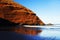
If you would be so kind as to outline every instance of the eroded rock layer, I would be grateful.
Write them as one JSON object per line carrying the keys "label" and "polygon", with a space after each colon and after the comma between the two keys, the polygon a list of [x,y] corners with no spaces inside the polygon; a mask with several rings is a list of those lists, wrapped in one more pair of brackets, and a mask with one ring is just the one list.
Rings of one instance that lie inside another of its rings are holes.
{"label": "eroded rock layer", "polygon": [[22,24],[29,25],[43,25],[44,23],[38,18],[34,12],[27,8],[11,0],[1,0],[0,3],[0,18],[2,18],[10,21],[15,23],[19,23],[21,26]]}

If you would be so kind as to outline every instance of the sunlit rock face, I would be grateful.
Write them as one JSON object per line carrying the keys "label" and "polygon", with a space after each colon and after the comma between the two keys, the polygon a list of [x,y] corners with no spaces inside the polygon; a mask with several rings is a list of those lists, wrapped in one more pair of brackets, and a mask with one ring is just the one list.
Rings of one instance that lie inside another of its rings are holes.
{"label": "sunlit rock face", "polygon": [[20,25],[24,25],[22,24],[29,25],[43,25],[44,23],[38,18],[34,12],[27,8],[17,3],[12,0],[1,0],[0,3],[0,18],[2,18],[10,21],[16,23],[20,23]]}
{"label": "sunlit rock face", "polygon": [[[0,0],[0,31],[6,31],[10,32],[11,31],[21,34],[26,34],[35,35],[39,33],[39,32],[43,32],[40,30],[34,30],[31,28],[25,28],[24,26],[20,26],[24,24],[31,25],[43,25],[44,24],[36,15],[36,14],[27,8],[17,3],[13,2],[13,0]],[[20,24],[20,25],[19,26],[19,24]],[[35,28],[34,27],[34,29],[35,29]]]}

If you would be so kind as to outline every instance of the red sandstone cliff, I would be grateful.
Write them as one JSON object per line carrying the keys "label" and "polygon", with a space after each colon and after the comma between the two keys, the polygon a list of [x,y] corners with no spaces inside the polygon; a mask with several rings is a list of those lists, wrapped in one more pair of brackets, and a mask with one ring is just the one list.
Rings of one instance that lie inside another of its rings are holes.
{"label": "red sandstone cliff", "polygon": [[33,25],[43,25],[44,23],[38,18],[34,12],[27,8],[17,3],[12,1],[13,0],[1,0],[0,3],[0,18],[2,18],[10,21],[16,23],[24,24]]}
{"label": "red sandstone cliff", "polygon": [[[17,3],[12,1],[12,0],[0,0],[0,31],[13,31],[13,32],[20,33],[20,34],[30,34],[30,35],[35,35],[42,31],[42,30],[34,30],[36,28],[32,29],[32,27],[31,28],[28,27],[28,28],[27,27],[26,28],[24,26],[21,26],[22,24],[28,24],[28,25],[43,25],[44,23],[36,16],[36,14],[27,8]],[[16,25],[21,24],[18,28],[17,27],[15,27]],[[19,23],[17,24],[17,23]],[[2,26],[2,27],[1,27]],[[12,26],[12,27],[11,27]]]}

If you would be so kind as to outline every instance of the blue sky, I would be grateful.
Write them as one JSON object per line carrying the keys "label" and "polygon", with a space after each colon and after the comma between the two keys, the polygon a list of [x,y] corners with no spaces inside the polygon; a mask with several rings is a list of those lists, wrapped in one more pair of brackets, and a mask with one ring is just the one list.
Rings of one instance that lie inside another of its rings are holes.
{"label": "blue sky", "polygon": [[47,24],[50,23],[56,24],[60,24],[60,0],[13,0],[18,3],[19,3],[24,6],[30,9],[34,12],[35,12],[38,17],[45,23]]}

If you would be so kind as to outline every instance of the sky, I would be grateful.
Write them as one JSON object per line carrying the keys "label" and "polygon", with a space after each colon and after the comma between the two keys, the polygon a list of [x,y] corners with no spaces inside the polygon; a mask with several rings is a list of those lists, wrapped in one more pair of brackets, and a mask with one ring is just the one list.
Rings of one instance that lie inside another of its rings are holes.
{"label": "sky", "polygon": [[46,24],[50,23],[55,24],[60,24],[60,0],[13,0],[16,2],[28,8],[34,12],[34,14],[35,12],[37,16]]}

